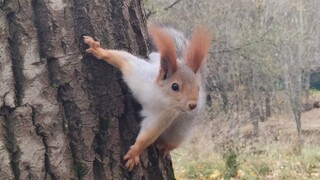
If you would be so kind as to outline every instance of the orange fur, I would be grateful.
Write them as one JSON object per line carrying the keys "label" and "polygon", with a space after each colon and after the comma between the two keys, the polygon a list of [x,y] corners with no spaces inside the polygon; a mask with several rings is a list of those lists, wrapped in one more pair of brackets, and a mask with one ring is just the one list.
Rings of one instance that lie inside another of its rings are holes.
{"label": "orange fur", "polygon": [[126,59],[130,59],[131,54],[127,53],[129,52],[122,51],[105,49],[101,48],[100,44],[99,42],[94,40],[93,38],[88,36],[84,36],[84,39],[85,43],[89,45],[89,48],[85,51],[88,53],[90,53],[96,57],[96,58],[101,59],[118,68],[122,71],[123,74],[129,74],[130,70],[130,66],[126,60]]}
{"label": "orange fur", "polygon": [[163,77],[172,75],[172,74],[176,72],[178,68],[177,64],[176,49],[175,44],[172,38],[165,32],[159,27],[155,25],[153,25],[149,27],[149,31],[153,39],[155,44],[157,47],[160,54],[161,63],[161,67],[159,76],[158,80],[164,79],[163,78]]}
{"label": "orange fur", "polygon": [[130,149],[124,157],[124,160],[127,160],[126,167],[131,171],[135,165],[136,166],[139,162],[139,157],[146,148],[155,141],[158,136],[158,129],[162,129],[157,126],[156,125],[150,129],[146,129],[144,132],[140,131],[139,135],[138,136],[134,145],[132,145]]}
{"label": "orange fur", "polygon": [[186,63],[195,73],[198,71],[202,64],[209,50],[211,43],[211,36],[208,31],[201,27],[198,27],[194,32],[192,35],[192,38],[189,45],[188,45],[185,56]]}

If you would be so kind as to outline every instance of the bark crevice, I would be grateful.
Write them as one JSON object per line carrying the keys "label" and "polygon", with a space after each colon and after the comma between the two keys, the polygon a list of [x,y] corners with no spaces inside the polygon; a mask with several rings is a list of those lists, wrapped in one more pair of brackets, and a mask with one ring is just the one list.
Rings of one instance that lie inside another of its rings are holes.
{"label": "bark crevice", "polygon": [[6,148],[9,153],[10,157],[10,164],[14,177],[15,180],[21,179],[20,178],[20,170],[19,166],[20,160],[20,156],[21,152],[19,148],[16,144],[16,139],[14,135],[14,119],[10,118],[11,114],[13,113],[15,109],[6,106],[2,106],[0,110],[0,115],[4,117],[4,121],[5,136],[4,140],[6,145]]}
{"label": "bark crevice", "polygon": [[12,12],[7,15],[7,17],[9,25],[9,34],[10,36],[8,40],[9,44],[9,50],[11,55],[13,76],[15,83],[14,88],[15,86],[16,101],[15,103],[17,107],[21,106],[21,99],[23,95],[23,90],[25,78],[24,77],[22,68],[23,68],[22,56],[21,56],[19,47],[20,41],[20,34],[21,28],[16,21],[15,13]]}
{"label": "bark crevice", "polygon": [[53,33],[53,22],[51,18],[51,15],[44,2],[45,1],[33,0],[32,3],[33,19],[34,27],[36,28],[39,45],[40,53],[40,57],[45,59],[53,57],[52,56],[52,50],[55,49],[51,43],[51,39],[53,36],[52,31]]}
{"label": "bark crevice", "polygon": [[86,35],[93,35],[94,31],[89,17],[87,13],[88,12],[87,7],[87,0],[75,0],[73,1],[74,9],[73,15],[74,17],[74,28],[75,32],[76,42],[78,42],[79,51],[84,53],[85,47],[84,48],[85,45],[83,41],[83,36]]}
{"label": "bark crevice", "polygon": [[141,9],[141,14],[138,13],[136,9],[143,6],[140,4],[135,4],[140,2],[139,1],[131,1],[129,8],[129,12],[130,16],[129,15],[130,20],[129,21],[131,25],[132,31],[133,29],[135,40],[135,42],[146,42],[142,44],[136,44],[138,48],[139,54],[140,55],[144,55],[144,57],[147,57],[148,51],[148,36],[145,36],[143,29],[146,29],[143,24],[146,24],[146,22],[143,14]]}
{"label": "bark crevice", "polygon": [[34,14],[34,25],[37,31],[37,35],[39,43],[40,55],[41,58],[47,60],[47,68],[48,74],[50,81],[51,86],[56,87],[58,87],[60,82],[57,78],[58,78],[58,58],[54,56],[52,50],[55,49],[55,48],[51,42],[54,35],[53,33],[55,28],[54,27],[56,26],[53,20],[52,20],[50,12],[44,2],[45,1],[33,0],[32,3],[32,7]]}
{"label": "bark crevice", "polygon": [[[22,68],[23,66],[22,57],[20,53],[19,45],[21,40],[21,27],[17,21],[16,17],[15,8],[15,4],[5,3],[4,8],[8,12],[7,14],[9,35],[8,39],[9,47],[9,51],[11,55],[12,67],[13,77],[14,81],[15,95],[16,96],[15,101],[15,106],[18,107],[22,106],[21,100],[23,95],[23,90],[25,78],[24,77]],[[14,132],[14,126],[15,120],[14,118],[10,118],[14,109],[5,106],[0,109],[2,110],[5,122],[4,124],[4,128],[6,132],[5,137],[6,148],[10,155],[10,163],[13,174],[15,179],[20,179],[21,170],[19,166],[20,160],[21,152],[17,144]],[[18,6],[20,10],[20,5]]]}
{"label": "bark crevice", "polygon": [[50,162],[48,154],[49,146],[48,148],[47,138],[45,134],[44,130],[41,126],[40,124],[36,124],[37,112],[36,108],[30,105],[30,106],[32,110],[32,125],[35,127],[36,133],[42,140],[45,149],[44,160],[45,170],[46,174],[45,175],[45,179],[49,178],[47,176],[49,175],[52,180],[54,180],[58,179],[52,172],[50,168]]}
{"label": "bark crevice", "polygon": [[112,35],[116,43],[114,48],[117,49],[123,49],[129,51],[133,51],[130,44],[131,41],[130,41],[128,33],[130,30],[128,26],[129,22],[128,21],[125,17],[126,17],[126,14],[124,14],[124,7],[127,7],[124,5],[124,1],[112,0],[110,0],[110,3],[112,7],[118,7],[116,8],[111,8],[111,13],[110,15],[113,20],[111,23],[113,23],[112,27],[114,27],[112,33],[113,31]]}
{"label": "bark crevice", "polygon": [[88,170],[86,166],[82,161],[80,156],[81,152],[79,152],[80,147],[82,143],[81,134],[81,130],[82,122],[80,117],[80,110],[76,105],[76,104],[67,98],[71,96],[67,94],[72,90],[69,84],[66,84],[62,86],[59,86],[58,91],[58,102],[62,104],[61,105],[63,108],[63,112],[64,116],[66,119],[68,134],[70,141],[70,148],[73,161],[73,171],[76,176],[80,179],[83,179],[85,175],[86,175]]}

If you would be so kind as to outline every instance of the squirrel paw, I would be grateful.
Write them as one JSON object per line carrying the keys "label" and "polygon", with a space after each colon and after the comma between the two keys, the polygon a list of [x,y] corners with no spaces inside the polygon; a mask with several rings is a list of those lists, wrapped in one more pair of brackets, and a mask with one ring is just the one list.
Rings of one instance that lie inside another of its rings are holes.
{"label": "squirrel paw", "polygon": [[96,57],[96,58],[101,59],[103,58],[105,52],[103,48],[100,47],[100,43],[99,42],[94,40],[92,37],[88,36],[83,36],[84,38],[84,42],[89,45],[89,48],[85,51],[88,53],[90,53]]}
{"label": "squirrel paw", "polygon": [[135,147],[134,145],[130,147],[130,149],[124,157],[124,160],[127,160],[126,165],[126,166],[129,171],[133,171],[132,170],[136,165],[138,165],[139,161],[139,151]]}

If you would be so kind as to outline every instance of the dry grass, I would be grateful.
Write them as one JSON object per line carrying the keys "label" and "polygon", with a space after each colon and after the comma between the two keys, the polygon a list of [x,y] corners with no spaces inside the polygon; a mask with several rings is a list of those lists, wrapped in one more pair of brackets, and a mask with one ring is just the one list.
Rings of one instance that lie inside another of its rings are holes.
{"label": "dry grass", "polygon": [[252,136],[252,124],[241,125],[236,136],[228,137],[227,124],[223,119],[226,117],[217,118],[213,121],[197,126],[193,139],[172,153],[173,162],[177,179],[276,179],[320,179],[320,109],[315,109],[302,114],[302,135],[301,141],[298,141],[294,119],[288,115],[277,115],[260,124],[260,137],[256,138]]}

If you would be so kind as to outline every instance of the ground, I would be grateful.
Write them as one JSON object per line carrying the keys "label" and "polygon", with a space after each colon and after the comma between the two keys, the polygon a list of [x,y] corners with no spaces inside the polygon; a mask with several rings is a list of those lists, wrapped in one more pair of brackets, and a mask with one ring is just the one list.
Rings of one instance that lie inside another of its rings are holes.
{"label": "ground", "polygon": [[[296,130],[294,119],[288,115],[276,115],[264,122],[260,123],[260,138],[255,138],[251,137],[252,127],[250,124],[244,126],[240,128],[239,138],[226,140],[225,135],[221,134],[222,137],[214,137],[210,136],[210,128],[215,129],[207,124],[204,126],[198,126],[194,133],[194,138],[172,153],[173,163],[177,179],[253,179],[295,179],[299,180],[308,179],[320,179],[320,109],[313,109],[302,114],[302,135],[301,141],[298,140]],[[300,147],[299,142],[302,142]]]}

